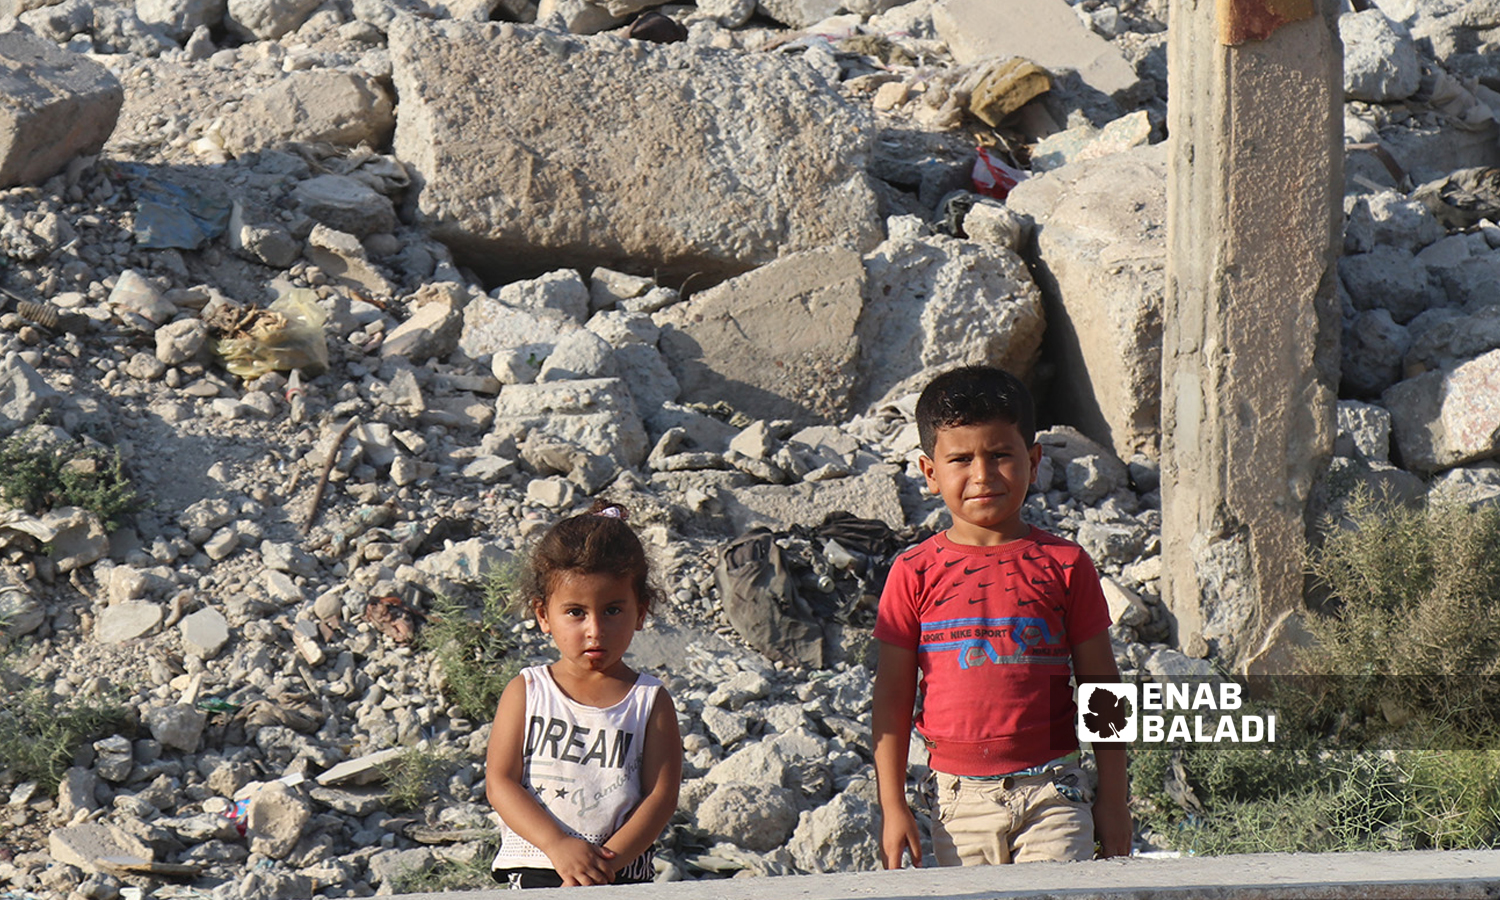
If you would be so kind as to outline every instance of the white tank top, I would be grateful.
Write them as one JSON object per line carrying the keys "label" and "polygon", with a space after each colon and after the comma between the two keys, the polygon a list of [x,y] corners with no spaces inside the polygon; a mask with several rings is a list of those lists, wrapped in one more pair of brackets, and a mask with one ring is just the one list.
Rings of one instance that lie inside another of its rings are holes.
{"label": "white tank top", "polygon": [[[522,784],[570,835],[600,846],[619,828],[641,800],[641,763],[647,724],[662,682],[642,673],[622,700],[604,709],[571,701],[558,687],[546,665],[521,670],[526,690]],[[528,868],[552,869],[552,863],[542,851],[505,826],[499,851],[492,864],[493,869]],[[651,879],[653,850],[649,849],[618,874],[625,879]]]}

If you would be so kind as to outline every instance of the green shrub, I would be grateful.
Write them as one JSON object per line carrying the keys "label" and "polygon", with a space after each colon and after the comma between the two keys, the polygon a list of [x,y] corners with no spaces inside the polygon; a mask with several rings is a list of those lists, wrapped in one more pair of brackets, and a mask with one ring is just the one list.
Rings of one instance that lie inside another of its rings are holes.
{"label": "green shrub", "polygon": [[1177,849],[1203,854],[1280,851],[1295,852],[1408,849],[1470,849],[1500,846],[1500,658],[1500,509],[1441,506],[1413,509],[1357,492],[1350,497],[1343,522],[1325,529],[1324,541],[1311,555],[1311,571],[1324,600],[1305,622],[1318,643],[1303,654],[1270,705],[1279,710],[1276,744],[1137,744],[1130,751],[1131,791],[1137,818]]}
{"label": "green shrub", "polygon": [[499,848],[500,839],[498,832],[493,839],[480,842],[479,847],[470,858],[463,860],[439,859],[434,865],[402,872],[393,879],[393,889],[398,894],[487,889],[492,891],[496,887],[490,872],[492,862]]}
{"label": "green shrub", "polygon": [[513,564],[486,572],[478,608],[452,598],[441,597],[434,603],[432,613],[420,636],[420,647],[434,652],[441,670],[444,696],[470,719],[482,722],[493,718],[501,692],[522,666],[512,655],[516,645],[510,630],[517,620],[518,610],[512,599],[518,570]]}
{"label": "green shrub", "polygon": [[35,425],[0,441],[0,502],[33,514],[60,507],[79,507],[94,512],[107,527],[116,526],[122,517],[140,508],[141,502],[124,470],[120,452],[42,439]]}
{"label": "green shrub", "polygon": [[[49,792],[55,791],[78,749],[85,744],[115,732],[129,721],[129,710],[110,697],[77,697],[62,699],[40,686],[19,686],[0,693],[0,770],[8,771],[13,782],[36,781]],[[9,679],[0,679],[1,685]]]}
{"label": "green shrub", "polygon": [[1307,617],[1308,630],[1319,640],[1315,650],[1302,656],[1306,684],[1315,686],[1321,714],[1379,729],[1414,718],[1465,734],[1500,731],[1500,596],[1500,506],[1477,509],[1446,505],[1415,509],[1375,498],[1365,491],[1350,500],[1347,527],[1327,529],[1323,544],[1312,553],[1311,573],[1329,597],[1325,612]]}
{"label": "green shrub", "polygon": [[399,812],[415,809],[436,795],[442,781],[454,768],[454,760],[448,753],[427,749],[411,748],[379,767],[386,780],[386,801],[389,809]]}

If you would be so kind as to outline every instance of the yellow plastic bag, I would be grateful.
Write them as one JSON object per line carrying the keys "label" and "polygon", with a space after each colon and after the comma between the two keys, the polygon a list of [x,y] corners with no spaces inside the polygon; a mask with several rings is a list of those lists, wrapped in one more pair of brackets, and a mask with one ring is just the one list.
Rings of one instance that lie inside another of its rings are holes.
{"label": "yellow plastic bag", "polygon": [[327,370],[328,364],[328,349],[323,327],[328,314],[317,305],[316,293],[306,289],[293,289],[245,321],[236,333],[220,339],[214,347],[229,372],[249,381],[276,370],[285,371],[300,369],[313,378]]}

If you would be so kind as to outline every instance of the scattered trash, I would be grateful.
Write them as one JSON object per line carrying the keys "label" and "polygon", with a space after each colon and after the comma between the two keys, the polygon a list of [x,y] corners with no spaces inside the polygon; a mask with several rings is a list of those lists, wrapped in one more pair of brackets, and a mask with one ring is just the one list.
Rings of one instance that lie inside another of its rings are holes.
{"label": "scattered trash", "polygon": [[320,478],[309,506],[309,513],[302,531],[305,536],[309,533],[315,523],[321,502],[333,467],[338,457],[339,449],[350,432],[358,424],[358,417],[351,417],[340,430],[332,444],[323,465]]}
{"label": "scattered trash", "polygon": [[305,369],[314,377],[328,368],[328,349],[323,327],[328,314],[317,305],[315,292],[305,289],[292,289],[264,309],[252,307],[229,312],[230,319],[207,323],[226,335],[216,342],[215,351],[223,360],[227,370],[247,381],[274,371]]}
{"label": "scattered trash", "polygon": [[237,711],[242,707],[238,704],[218,697],[209,697],[198,700],[195,705],[198,710],[219,713],[232,713]]}
{"label": "scattered trash", "polygon": [[231,203],[157,178],[147,166],[126,163],[119,168],[127,176],[136,179],[130,187],[136,201],[136,212],[133,227],[136,243],[144,248],[196,250],[223,233],[227,227],[231,210]]}
{"label": "scattered trash", "polygon": [[656,10],[650,10],[638,17],[631,26],[628,33],[628,38],[661,44],[681,42],[686,40],[688,36],[687,28],[672,18]]}
{"label": "scattered trash", "polygon": [[980,146],[977,150],[977,155],[972,174],[972,180],[976,192],[1003,201],[1017,184],[1028,177],[1028,173],[1012,167],[1001,160],[993,149]]}
{"label": "scattered trash", "polygon": [[289,405],[289,419],[294,424],[300,424],[306,419],[306,401],[305,392],[301,383],[301,370],[293,368],[290,373],[285,397]]}
{"label": "scattered trash", "polygon": [[859,610],[873,610],[892,558],[903,544],[885,523],[834,511],[816,528],[796,527],[781,533],[758,527],[723,546],[715,576],[725,614],[732,626],[751,646],[773,660],[814,668],[828,666],[827,632],[830,624],[850,622]]}
{"label": "scattered trash", "polygon": [[421,612],[407,605],[394,595],[370,600],[365,607],[364,616],[378,630],[399,644],[410,643],[415,637],[418,626],[426,618]]}
{"label": "scattered trash", "polygon": [[1457,170],[1442,178],[1420,185],[1411,196],[1428,207],[1441,224],[1449,228],[1469,228],[1483,220],[1500,218],[1500,167],[1475,167]]}
{"label": "scattered trash", "polygon": [[395,518],[396,512],[394,505],[389,503],[379,506],[364,506],[358,509],[334,536],[329,549],[334,556],[342,556],[349,550],[353,541],[368,530],[387,524]]}

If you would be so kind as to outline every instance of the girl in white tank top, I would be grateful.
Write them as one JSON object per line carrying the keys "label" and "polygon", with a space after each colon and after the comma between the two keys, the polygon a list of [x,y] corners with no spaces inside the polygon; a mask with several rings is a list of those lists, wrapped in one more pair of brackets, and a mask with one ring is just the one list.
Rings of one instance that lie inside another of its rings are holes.
{"label": "girl in white tank top", "polygon": [[561,657],[551,665],[526,668],[503,690],[487,747],[487,796],[505,825],[501,847],[491,867],[496,880],[515,888],[641,882],[653,879],[651,846],[675,810],[682,769],[682,748],[674,704],[658,679],[633,671],[622,658],[659,592],[652,586],[644,550],[618,505],[597,504],[592,512],[561,521],[544,536],[532,553],[519,587],[543,631],[552,637]]}

